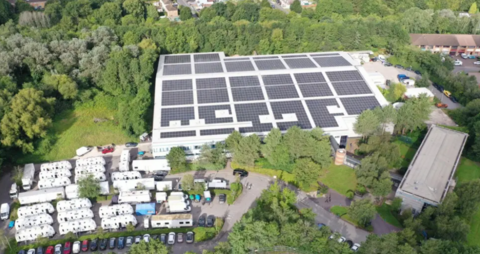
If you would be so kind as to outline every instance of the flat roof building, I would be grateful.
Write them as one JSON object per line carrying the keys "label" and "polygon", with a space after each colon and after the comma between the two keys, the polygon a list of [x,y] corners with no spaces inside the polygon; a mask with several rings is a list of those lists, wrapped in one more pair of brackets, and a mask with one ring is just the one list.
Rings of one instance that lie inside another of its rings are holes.
{"label": "flat roof building", "polygon": [[468,134],[432,125],[426,135],[410,164],[404,177],[395,195],[403,200],[402,209],[411,208],[417,213],[421,212],[425,205],[437,206],[443,201],[449,189],[449,187],[453,185],[452,180],[461,157],[464,146],[467,140]]}
{"label": "flat roof building", "polygon": [[458,55],[462,54],[473,55],[480,55],[480,35],[466,34],[410,34],[411,44],[418,47],[422,50],[427,50],[436,53],[440,53],[452,55]]}
{"label": "flat roof building", "polygon": [[223,141],[235,130],[245,135],[256,134],[263,137],[273,128],[279,128],[282,132],[295,125],[307,130],[319,127],[332,136],[341,144],[349,136],[359,137],[352,129],[358,115],[364,110],[389,105],[360,63],[345,52],[331,52],[273,55],[232,57],[226,57],[223,52],[208,53],[161,55],[156,75],[154,113],[152,139],[152,150],[154,158],[164,158],[172,146],[183,146],[189,156],[197,156],[202,145]]}

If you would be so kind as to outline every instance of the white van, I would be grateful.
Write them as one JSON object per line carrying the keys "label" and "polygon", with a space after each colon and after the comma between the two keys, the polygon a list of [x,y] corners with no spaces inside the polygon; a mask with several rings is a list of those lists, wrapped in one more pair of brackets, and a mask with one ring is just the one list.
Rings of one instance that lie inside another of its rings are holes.
{"label": "white van", "polygon": [[9,219],[9,217],[10,207],[8,203],[3,203],[0,207],[0,218],[1,220],[5,220]]}
{"label": "white van", "polygon": [[454,65],[457,66],[462,66],[463,64],[463,62],[459,60],[455,60],[457,61],[454,61]]}
{"label": "white van", "polygon": [[11,188],[9,192],[10,196],[10,198],[15,199],[18,197],[18,188],[16,183],[13,183],[11,186]]}

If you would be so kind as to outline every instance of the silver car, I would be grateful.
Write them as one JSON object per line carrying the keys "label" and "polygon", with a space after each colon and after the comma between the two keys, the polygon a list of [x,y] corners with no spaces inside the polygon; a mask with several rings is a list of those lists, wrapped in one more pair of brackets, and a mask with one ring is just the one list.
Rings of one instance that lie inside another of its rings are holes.
{"label": "silver car", "polygon": [[178,233],[177,236],[177,242],[179,243],[183,243],[184,240],[183,233]]}
{"label": "silver car", "polygon": [[174,232],[170,232],[168,235],[168,244],[171,245],[175,244],[175,238],[176,234]]}
{"label": "silver car", "polygon": [[54,254],[61,254],[62,253],[61,248],[62,250],[62,244],[58,244],[56,245],[55,246],[55,250]]}

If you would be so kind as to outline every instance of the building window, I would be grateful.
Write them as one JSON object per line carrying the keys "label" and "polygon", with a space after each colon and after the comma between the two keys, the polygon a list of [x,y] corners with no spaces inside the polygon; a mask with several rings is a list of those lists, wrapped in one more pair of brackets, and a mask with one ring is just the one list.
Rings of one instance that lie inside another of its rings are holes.
{"label": "building window", "polygon": [[468,46],[468,48],[475,48],[475,46]]}
{"label": "building window", "polygon": [[457,47],[459,46],[453,46],[450,48],[455,49],[459,48]]}
{"label": "building window", "polygon": [[183,225],[185,223],[183,222],[179,222],[180,225]]}
{"label": "building window", "polygon": [[169,222],[165,222],[165,225],[169,225]]}

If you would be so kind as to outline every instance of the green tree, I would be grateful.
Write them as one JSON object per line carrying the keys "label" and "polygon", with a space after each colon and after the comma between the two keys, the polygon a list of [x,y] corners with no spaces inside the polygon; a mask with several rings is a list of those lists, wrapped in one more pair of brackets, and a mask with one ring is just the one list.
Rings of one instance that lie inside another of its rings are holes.
{"label": "green tree", "polygon": [[99,182],[96,180],[92,174],[91,174],[86,177],[78,181],[79,197],[84,198],[89,198],[94,199],[100,196],[100,192],[101,190]]}
{"label": "green tree", "polygon": [[267,0],[262,0],[260,5],[262,9],[263,8],[270,8],[271,10],[271,6],[269,1]]}
{"label": "green tree", "polygon": [[[97,230],[96,232],[100,239],[101,239],[105,238],[104,234],[104,230],[103,227],[99,226],[98,228],[97,226]],[[128,230],[128,226],[131,224],[127,225],[127,232]]]}
{"label": "green tree", "polygon": [[308,158],[301,158],[296,161],[294,170],[295,180],[299,183],[302,188],[303,189],[308,190],[313,183],[315,182],[319,175],[321,168],[321,167],[310,159]]}
{"label": "green tree", "polygon": [[148,243],[144,241],[142,241],[138,244],[136,244],[132,245],[128,251],[128,254],[168,254],[169,252],[168,248],[160,241],[156,239],[151,239]]}
{"label": "green tree", "polygon": [[71,241],[77,239],[77,238],[76,234],[72,232],[68,232],[65,236],[64,238]]}
{"label": "green tree", "polygon": [[395,127],[397,131],[403,134],[407,131],[413,131],[425,125],[425,121],[429,119],[429,116],[432,110],[432,105],[429,98],[422,94],[418,98],[414,98],[407,100],[403,106],[398,110],[396,125]]}
{"label": "green tree", "polygon": [[262,249],[275,246],[277,238],[279,234],[279,229],[276,223],[270,223],[262,221],[253,220],[252,218],[244,217],[239,222],[235,223],[231,232],[228,237],[228,240],[232,248],[232,253],[245,254],[249,253],[256,249]]}
{"label": "green tree", "polygon": [[389,172],[383,172],[373,184],[372,189],[372,194],[373,196],[381,198],[382,202],[384,197],[385,197],[392,192],[392,184],[393,186]]}
{"label": "green tree", "polygon": [[179,170],[183,170],[186,166],[186,155],[184,150],[180,147],[173,147],[169,152],[166,157],[171,168],[174,169]]}
{"label": "green tree", "polygon": [[213,164],[217,169],[223,168],[226,166],[226,162],[227,160],[224,152],[225,146],[223,143],[217,142],[214,148],[213,149],[210,145],[204,144],[201,149],[199,158],[197,160],[200,164],[204,165]]}
{"label": "green tree", "polygon": [[2,25],[4,24],[10,19],[14,17],[12,10],[13,9],[9,2],[5,0],[0,0],[0,25]]}
{"label": "green tree", "polygon": [[287,147],[288,147],[290,155],[292,158],[297,159],[301,157],[301,156],[305,154],[305,149],[309,149],[305,147],[306,141],[308,137],[308,134],[302,130],[297,126],[292,126],[294,127],[289,128],[285,134],[284,138],[284,142]]}
{"label": "green tree", "polygon": [[273,155],[274,151],[278,145],[282,142],[282,134],[278,128],[274,128],[272,129],[271,129],[268,135],[263,140],[264,144],[261,148],[263,156],[268,159],[271,164],[273,160]]}
{"label": "green tree", "polygon": [[179,11],[180,20],[185,21],[192,18],[191,8],[182,6]]}
{"label": "green tree", "polygon": [[135,230],[135,226],[131,223],[130,223],[126,226],[127,232],[133,232]]}
{"label": "green tree", "polygon": [[236,150],[239,144],[243,137],[242,136],[239,132],[235,130],[228,136],[225,142],[226,146],[227,149],[233,154]]}
{"label": "green tree", "polygon": [[254,166],[254,164],[255,160],[259,158],[260,146],[260,141],[257,135],[254,134],[247,137],[241,139],[235,152],[233,159],[235,162],[241,165],[248,166]]}
{"label": "green tree", "polygon": [[143,1],[139,0],[125,0],[123,3],[123,7],[126,12],[127,13],[138,19],[144,19],[145,11],[145,4]]}
{"label": "green tree", "polygon": [[182,188],[186,190],[192,190],[194,187],[194,179],[193,175],[189,174],[188,174],[184,176],[183,176],[181,181],[182,185]]}
{"label": "green tree", "polygon": [[331,151],[330,136],[324,134],[323,130],[317,127],[309,132],[310,136],[307,140],[305,147],[306,155],[312,158],[312,160],[323,167],[329,167],[332,161],[331,155]]}
{"label": "green tree", "polygon": [[398,83],[393,83],[389,86],[388,93],[388,94],[386,98],[389,101],[393,103],[398,101],[403,95],[406,91],[406,89],[405,85]]}
{"label": "green tree", "polygon": [[375,154],[368,156],[361,160],[361,164],[356,171],[357,181],[360,184],[366,187],[373,187],[384,172],[387,172],[388,168],[388,163],[385,158],[379,155],[379,153],[375,153]]}
{"label": "green tree", "polygon": [[425,73],[421,75],[423,76],[414,84],[418,87],[423,87],[428,88],[430,85],[429,75],[426,71]]}
{"label": "green tree", "polygon": [[302,8],[301,4],[299,0],[294,0],[292,4],[290,6],[290,10],[297,13],[301,13],[302,12]]}
{"label": "green tree", "polygon": [[473,2],[470,7],[468,12],[470,13],[468,14],[476,14],[478,11],[477,3],[475,2]]}
{"label": "green tree", "polygon": [[32,11],[35,9],[32,6],[25,1],[23,0],[19,0],[15,2],[15,13],[19,14],[26,11]]}
{"label": "green tree", "polygon": [[480,179],[476,179],[463,183],[455,189],[455,192],[458,197],[457,208],[459,213],[465,218],[470,219],[480,207]]}
{"label": "green tree", "polygon": [[380,123],[379,120],[372,110],[368,110],[363,111],[358,117],[356,122],[354,125],[354,130],[356,133],[361,134],[364,138],[369,136],[373,134],[377,131],[378,131]]}
{"label": "green tree", "polygon": [[62,95],[64,99],[73,99],[77,96],[78,90],[77,83],[74,81],[68,76],[63,74],[59,75],[58,74],[54,74],[52,75],[45,75],[43,79],[43,82],[52,89],[57,91]]}
{"label": "green tree", "polygon": [[370,221],[373,220],[376,214],[376,210],[375,207],[372,202],[368,199],[363,199],[361,200],[357,200],[352,202],[348,210],[348,214],[351,218],[359,223],[359,225],[366,227]]}
{"label": "green tree", "polygon": [[15,166],[12,175],[11,179],[15,184],[16,182],[17,186],[21,186],[22,184],[23,171],[22,167],[18,166]]}

